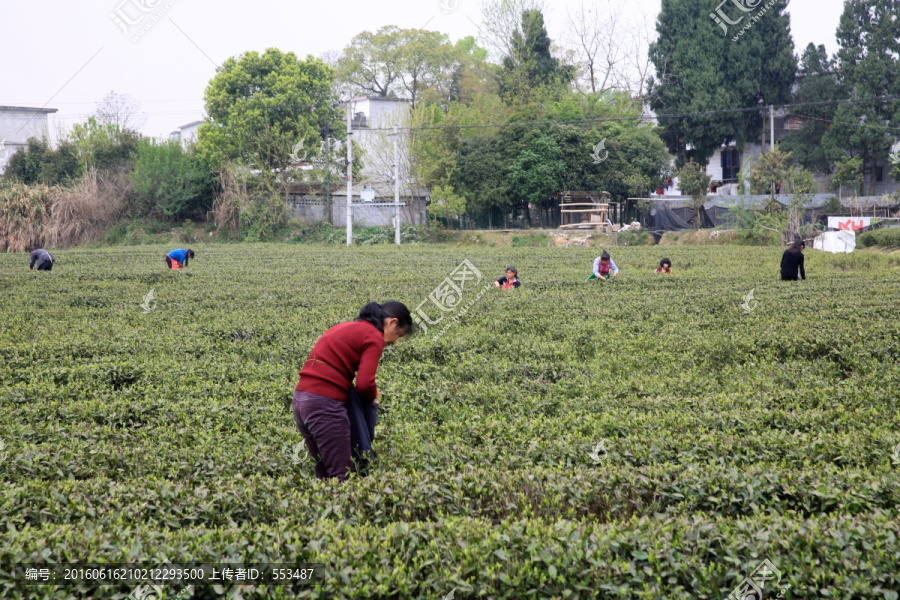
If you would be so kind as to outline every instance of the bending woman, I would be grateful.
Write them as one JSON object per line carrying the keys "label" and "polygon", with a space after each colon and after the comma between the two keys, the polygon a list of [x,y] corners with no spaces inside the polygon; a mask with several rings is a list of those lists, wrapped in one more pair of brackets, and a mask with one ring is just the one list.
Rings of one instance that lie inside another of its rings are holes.
{"label": "bending woman", "polygon": [[331,328],[320,337],[300,373],[300,379],[293,396],[293,412],[296,423],[316,464],[315,469],[316,477],[322,479],[336,477],[341,481],[346,480],[351,463],[350,423],[346,404],[350,388],[356,374],[356,388],[362,401],[378,403],[380,395],[376,383],[376,372],[385,345],[390,345],[414,329],[410,311],[402,303],[390,301],[380,305],[373,302],[364,306],[355,321],[339,324]]}
{"label": "bending woman", "polygon": [[795,281],[801,278],[805,281],[804,256],[802,252],[801,242],[794,242],[783,254],[781,264],[781,279],[787,281]]}

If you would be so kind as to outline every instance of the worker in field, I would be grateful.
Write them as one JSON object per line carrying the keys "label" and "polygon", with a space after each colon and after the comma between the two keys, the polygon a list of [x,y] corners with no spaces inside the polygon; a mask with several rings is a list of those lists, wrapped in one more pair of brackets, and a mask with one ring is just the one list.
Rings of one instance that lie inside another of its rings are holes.
{"label": "worker in field", "polygon": [[54,258],[47,250],[40,248],[32,250],[31,253],[30,270],[33,270],[36,264],[38,271],[51,271],[53,266]]}
{"label": "worker in field", "polygon": [[377,370],[384,347],[393,344],[400,338],[412,332],[414,327],[410,311],[400,302],[391,301],[380,304],[372,302],[363,307],[354,321],[339,324],[329,329],[319,338],[299,373],[300,377],[293,396],[293,414],[298,428],[305,440],[308,451],[316,462],[315,471],[316,477],[322,479],[335,477],[342,481],[347,479],[354,450],[351,446],[351,437],[358,437],[359,414],[354,421],[354,406],[360,403],[369,423],[368,436],[374,436],[374,420],[380,396],[376,381]]}
{"label": "worker in field", "polygon": [[517,277],[517,271],[512,265],[506,268],[506,275],[498,279],[494,282],[495,287],[505,289],[517,288],[521,286],[521,282]]}
{"label": "worker in field", "polygon": [[671,261],[667,258],[663,258],[660,262],[659,267],[655,271],[655,273],[660,274],[672,274],[671,265]]}
{"label": "worker in field", "polygon": [[587,278],[587,280],[598,279],[604,280],[613,277],[617,277],[619,272],[618,268],[612,260],[609,254],[604,250],[600,257],[596,258],[593,265],[593,274]]}
{"label": "worker in field", "polygon": [[180,269],[187,266],[188,259],[193,259],[195,255],[194,251],[190,249],[185,250],[181,249],[177,249],[168,253],[165,258],[165,261],[169,269]]}
{"label": "worker in field", "polygon": [[783,254],[781,264],[781,279],[784,281],[795,281],[799,279],[805,280],[804,257],[802,250],[802,243],[795,240]]}

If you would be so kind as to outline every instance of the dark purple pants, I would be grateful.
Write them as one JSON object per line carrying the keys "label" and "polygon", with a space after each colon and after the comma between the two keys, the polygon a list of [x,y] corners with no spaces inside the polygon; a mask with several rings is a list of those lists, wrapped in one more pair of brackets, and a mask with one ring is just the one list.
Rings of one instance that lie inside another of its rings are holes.
{"label": "dark purple pants", "polygon": [[347,409],[344,403],[334,399],[295,390],[292,403],[294,418],[299,430],[303,436],[310,454],[316,461],[315,469],[316,477],[322,479],[336,477],[341,481],[346,480],[351,464],[350,424]]}

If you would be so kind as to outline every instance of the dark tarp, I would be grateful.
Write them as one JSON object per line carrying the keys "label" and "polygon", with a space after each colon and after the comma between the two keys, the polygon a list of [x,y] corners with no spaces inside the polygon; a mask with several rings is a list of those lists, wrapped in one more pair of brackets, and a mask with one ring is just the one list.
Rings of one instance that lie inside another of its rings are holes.
{"label": "dark tarp", "polygon": [[[690,207],[682,207],[674,208],[665,202],[656,202],[654,209],[651,213],[653,229],[665,231],[671,231],[696,229],[692,222],[696,216],[694,209]],[[701,208],[700,213],[702,227],[713,227],[715,226],[703,207]]]}

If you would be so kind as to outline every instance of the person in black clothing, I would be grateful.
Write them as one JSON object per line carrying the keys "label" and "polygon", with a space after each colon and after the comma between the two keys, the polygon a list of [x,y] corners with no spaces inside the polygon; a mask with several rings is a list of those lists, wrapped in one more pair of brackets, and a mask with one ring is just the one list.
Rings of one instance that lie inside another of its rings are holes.
{"label": "person in black clothing", "polygon": [[37,263],[37,271],[48,271],[52,270],[53,263],[54,259],[50,253],[44,249],[39,248],[32,250],[31,255],[30,270],[32,270]]}
{"label": "person in black clothing", "polygon": [[801,250],[801,244],[795,241],[783,254],[781,265],[781,279],[785,281],[795,281],[799,279],[805,280],[804,256]]}

